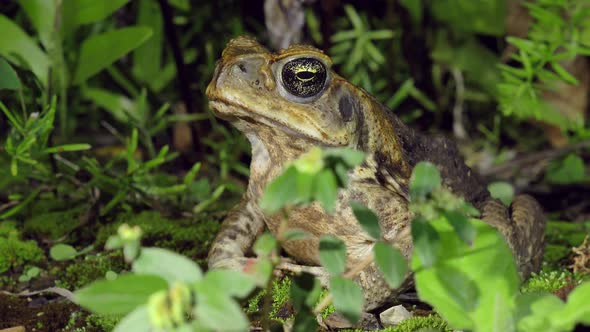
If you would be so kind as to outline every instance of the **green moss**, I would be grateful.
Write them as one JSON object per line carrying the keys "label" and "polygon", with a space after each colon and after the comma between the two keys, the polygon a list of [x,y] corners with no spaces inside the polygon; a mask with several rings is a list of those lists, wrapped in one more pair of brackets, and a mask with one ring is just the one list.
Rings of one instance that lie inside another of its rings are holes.
{"label": "green moss", "polygon": [[547,223],[546,234],[547,243],[552,244],[561,244],[569,247],[578,246],[582,243],[584,239],[590,232],[590,222],[579,223],[556,221],[551,221]]}
{"label": "green moss", "polygon": [[415,316],[407,319],[403,321],[398,325],[384,329],[383,331],[388,332],[411,332],[423,330],[432,331],[440,331],[449,332],[453,331],[443,319],[439,316],[434,314],[427,316]]}
{"label": "green moss", "polygon": [[30,240],[26,241],[21,240],[16,234],[12,234],[6,237],[0,237],[0,274],[16,267],[23,266],[29,263],[36,263],[44,259],[44,254],[35,241]]}
{"label": "green moss", "polygon": [[16,227],[16,223],[12,221],[6,220],[8,221],[0,221],[0,237],[5,238],[12,236],[18,237],[21,235],[20,234]]}
{"label": "green moss", "polygon": [[66,267],[63,273],[58,274],[58,280],[56,284],[64,288],[72,290],[80,288],[98,279],[103,279],[108,271],[120,272],[125,268],[125,264],[121,255],[119,252],[110,252],[108,253],[100,253],[96,255],[89,255],[74,262]]}
{"label": "green moss", "polygon": [[571,247],[558,244],[547,244],[545,248],[544,254],[543,261],[545,265],[545,270],[547,269],[551,270],[559,267],[561,261],[568,257],[571,252]]}
{"label": "green moss", "polygon": [[96,246],[102,247],[108,237],[116,233],[117,228],[124,222],[132,226],[136,225],[140,226],[143,232],[142,243],[143,246],[155,246],[169,249],[194,259],[205,258],[209,247],[219,229],[220,223],[215,220],[205,220],[195,221],[187,219],[170,219],[162,217],[160,213],[156,211],[145,211],[138,214],[132,213],[127,213],[122,215],[113,223],[103,227],[99,231],[97,235]]}
{"label": "green moss", "polygon": [[56,240],[66,235],[79,225],[79,217],[82,211],[82,207],[77,208],[64,211],[57,211],[37,214],[24,222],[24,233],[29,235]]}
{"label": "green moss", "polygon": [[568,279],[574,279],[573,274],[567,271],[552,271],[548,272],[542,271],[538,273],[533,273],[531,277],[521,286],[521,290],[524,294],[525,292],[542,291],[553,292],[558,290],[563,287],[568,283]]}
{"label": "green moss", "polygon": [[60,330],[62,332],[108,332],[113,331],[116,325],[120,320],[120,318],[110,316],[106,316],[95,314],[87,314],[80,312],[73,312],[70,316],[68,323],[65,327]]}
{"label": "green moss", "polygon": [[[292,316],[293,312],[289,309],[290,305],[290,295],[291,279],[287,277],[280,279],[274,279],[272,287],[272,305],[270,313],[271,319],[284,322],[284,321]],[[265,294],[266,296],[266,290],[261,290],[249,299],[247,306],[245,310],[247,314],[254,314],[258,313],[262,310]]]}

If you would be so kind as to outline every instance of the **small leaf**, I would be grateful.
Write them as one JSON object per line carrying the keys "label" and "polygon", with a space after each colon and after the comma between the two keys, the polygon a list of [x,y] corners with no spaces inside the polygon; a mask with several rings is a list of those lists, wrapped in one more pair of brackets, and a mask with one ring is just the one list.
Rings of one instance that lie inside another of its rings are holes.
{"label": "small leaf", "polygon": [[414,168],[411,176],[410,183],[410,195],[412,200],[416,200],[425,198],[426,196],[434,190],[440,188],[441,184],[441,179],[440,174],[438,170],[435,165],[429,162],[419,162]]}
{"label": "small leaf", "polygon": [[119,276],[116,280],[103,280],[97,281],[75,292],[74,297],[76,303],[98,314],[111,315],[124,315],[130,312],[139,306],[147,302],[150,295],[158,291],[167,289],[167,282],[163,279],[157,276],[149,275],[139,275],[127,274]]}
{"label": "small leaf", "polygon": [[290,295],[294,309],[298,312],[306,308],[311,308],[318,300],[321,293],[321,285],[317,278],[315,278],[312,274],[304,273],[293,278],[290,289]]}
{"label": "small leaf", "polygon": [[564,184],[573,183],[582,181],[586,177],[585,170],[584,161],[580,157],[575,154],[569,154],[566,158],[560,161],[552,162],[548,167],[546,176],[547,180],[553,183]]}
{"label": "small leaf", "polygon": [[249,324],[239,305],[233,300],[227,296],[223,296],[217,293],[218,288],[212,289],[202,287],[197,289],[197,305],[195,308],[195,314],[198,321],[205,327],[217,331],[247,331]]}
{"label": "small leaf", "polygon": [[395,289],[399,287],[405,279],[408,269],[408,265],[406,260],[399,250],[384,242],[381,241],[376,243],[374,248],[375,262],[390,287]]}
{"label": "small leaf", "polygon": [[264,193],[260,201],[260,207],[266,212],[272,214],[278,211],[285,206],[298,202],[298,198],[297,193],[293,189],[296,185],[297,170],[292,166],[286,169],[283,174],[274,179],[265,189]]}
{"label": "small leaf", "polygon": [[53,246],[52,246],[50,250],[50,257],[53,259],[57,261],[68,260],[73,258],[77,256],[78,253],[76,249],[70,245],[64,244],[57,244]]}
{"label": "small leaf", "polygon": [[130,0],[76,0],[76,6],[77,12],[76,23],[81,24],[86,24],[94,22],[105,19],[128,2]]}
{"label": "small leaf", "polygon": [[4,89],[13,90],[18,90],[21,86],[20,81],[16,73],[8,63],[7,61],[0,57],[0,90]]}
{"label": "small leaf", "polygon": [[299,332],[318,331],[318,324],[315,316],[311,312],[307,311],[298,311],[294,318],[292,330],[294,332]]}
{"label": "small leaf", "polygon": [[321,237],[319,247],[320,251],[319,255],[321,264],[325,267],[328,272],[333,275],[337,275],[341,274],[345,271],[346,267],[346,247],[343,241],[334,236],[328,235]]}
{"label": "small leaf", "polygon": [[378,218],[376,214],[371,210],[364,206],[358,202],[351,201],[349,204],[352,209],[355,216],[357,220],[365,231],[372,237],[377,240],[381,238],[381,231]]}
{"label": "small leaf", "polygon": [[256,284],[260,287],[265,287],[268,283],[273,271],[273,265],[270,260],[271,259],[265,258],[258,258],[253,265],[247,266],[244,270],[247,274],[252,277]]}
{"label": "small leaf", "polygon": [[466,312],[470,312],[474,310],[478,304],[479,294],[476,283],[467,275],[459,269],[449,266],[445,267],[445,273],[439,273],[437,276],[448,298]]}
{"label": "small leaf", "polygon": [[335,158],[340,159],[350,168],[358,165],[362,163],[365,158],[365,153],[360,151],[348,148],[329,148],[324,151],[325,158]]}
{"label": "small leaf", "polygon": [[476,236],[476,228],[469,220],[465,215],[457,211],[443,211],[443,214],[448,222],[449,222],[457,234],[466,244],[470,245],[474,240]]}
{"label": "small leaf", "polygon": [[87,150],[91,148],[91,145],[82,143],[78,143],[80,144],[68,144],[56,146],[44,149],[42,153],[56,153],[67,152],[80,151]]}
{"label": "small leaf", "polygon": [[321,203],[325,211],[333,214],[338,194],[338,187],[337,183],[336,178],[331,170],[325,169],[315,176],[315,189],[314,198]]}
{"label": "small leaf", "polygon": [[309,235],[304,231],[300,229],[290,229],[286,230],[283,236],[283,241],[293,241],[300,240],[308,238]]}
{"label": "small leaf", "polygon": [[273,235],[267,232],[261,235],[256,241],[253,247],[253,249],[257,256],[266,256],[270,255],[273,250],[277,247],[277,242]]}
{"label": "small leaf", "polygon": [[130,313],[124,317],[116,326],[112,332],[141,332],[150,331],[152,328],[149,316],[146,307],[143,305],[138,307]]}
{"label": "small leaf", "polygon": [[412,221],[412,238],[414,246],[414,252],[419,258],[422,264],[426,267],[432,266],[438,260],[438,251],[440,238],[437,232],[429,222],[421,218],[418,218]]}
{"label": "small leaf", "polygon": [[141,249],[140,255],[133,263],[132,268],[135,273],[140,274],[149,274],[159,276],[168,281],[171,286],[175,281],[193,282],[200,280],[202,276],[202,272],[198,265],[188,258],[173,252],[165,249],[145,247]]}
{"label": "small leaf", "polygon": [[504,182],[493,182],[488,185],[488,189],[492,197],[498,199],[503,203],[508,206],[510,205],[514,197],[514,187],[510,183]]}
{"label": "small leaf", "polygon": [[137,26],[138,27],[130,27],[109,31],[105,33],[93,35],[82,42],[78,64],[74,77],[73,84],[79,84],[83,82],[100,71],[107,67],[126,54],[139,46],[149,38],[152,33],[151,29]]}
{"label": "small leaf", "polygon": [[353,324],[359,320],[361,316],[364,299],[361,288],[352,280],[338,276],[331,277],[329,290],[333,297],[333,302],[337,311],[343,314],[345,318]]}
{"label": "small leaf", "polygon": [[239,298],[243,298],[250,294],[256,286],[255,280],[251,276],[239,271],[225,270],[220,269],[210,271],[207,273],[200,283],[202,287],[213,290],[220,296],[234,296]]}

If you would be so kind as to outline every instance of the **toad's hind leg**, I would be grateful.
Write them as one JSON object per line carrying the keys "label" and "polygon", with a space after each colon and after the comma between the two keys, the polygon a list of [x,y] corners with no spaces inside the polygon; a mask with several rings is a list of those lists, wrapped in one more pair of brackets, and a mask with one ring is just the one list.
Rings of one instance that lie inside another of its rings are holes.
{"label": "toad's hind leg", "polygon": [[530,196],[526,195],[517,195],[508,210],[499,200],[488,200],[484,205],[482,211],[482,216],[485,221],[496,228],[503,234],[514,254],[517,265],[520,275],[524,278],[528,277],[531,273],[539,270],[542,262],[544,248],[545,228],[545,219],[542,209],[536,200]]}

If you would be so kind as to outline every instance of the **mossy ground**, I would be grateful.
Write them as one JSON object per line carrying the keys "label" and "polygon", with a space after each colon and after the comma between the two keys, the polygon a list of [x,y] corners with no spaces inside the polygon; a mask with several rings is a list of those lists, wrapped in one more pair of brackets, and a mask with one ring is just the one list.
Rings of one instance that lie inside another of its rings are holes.
{"label": "mossy ground", "polygon": [[[156,211],[124,212],[113,218],[98,218],[97,222],[89,225],[81,224],[81,215],[86,212],[85,205],[81,204],[74,208],[41,200],[33,206],[39,214],[27,219],[0,222],[0,288],[8,290],[39,289],[56,285],[71,290],[76,290],[98,279],[104,278],[108,271],[119,273],[128,269],[119,252],[107,252],[102,249],[107,238],[116,232],[117,227],[123,223],[140,226],[144,232],[142,243],[146,246],[164,247],[180,253],[202,264],[213,238],[218,230],[220,218],[203,217],[198,220],[179,218],[167,218]],[[31,331],[54,330],[82,332],[110,331],[116,323],[116,318],[93,315],[68,302],[57,300],[56,296],[43,298],[43,305],[31,308],[20,298],[4,296],[3,305],[8,307],[0,309],[3,314],[0,327],[8,327],[23,324]],[[575,275],[568,270],[572,247],[579,245],[590,231],[590,223],[549,222],[547,229],[547,243],[543,271],[535,275],[523,284],[522,291],[544,290],[558,293],[572,283],[578,282],[583,276]],[[288,277],[275,280],[272,289],[271,319],[283,322],[292,318],[294,312],[289,300],[291,281]],[[384,329],[390,332],[416,331],[424,328],[439,331],[449,331],[448,325],[438,316],[419,314],[397,326]],[[47,257],[50,245],[60,242],[68,243],[79,249],[92,245],[94,249],[88,253],[68,261],[56,262]],[[260,291],[252,296],[244,308],[253,320],[260,312],[265,291]],[[42,272],[39,276],[25,283],[18,281],[18,277],[30,266],[39,266]],[[40,310],[44,312],[46,320],[36,320],[25,318],[39,314]],[[323,313],[324,317],[335,310],[331,305]],[[8,315],[9,311],[21,316]]]}

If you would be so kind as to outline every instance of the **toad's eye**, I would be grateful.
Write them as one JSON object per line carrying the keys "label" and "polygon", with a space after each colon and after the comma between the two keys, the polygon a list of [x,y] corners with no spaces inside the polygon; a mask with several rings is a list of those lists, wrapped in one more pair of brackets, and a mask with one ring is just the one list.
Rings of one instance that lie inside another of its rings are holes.
{"label": "toad's eye", "polygon": [[285,89],[294,96],[305,98],[315,96],[323,90],[327,77],[326,68],[322,62],[314,58],[298,58],[288,62],[283,66],[281,74],[282,83]]}

